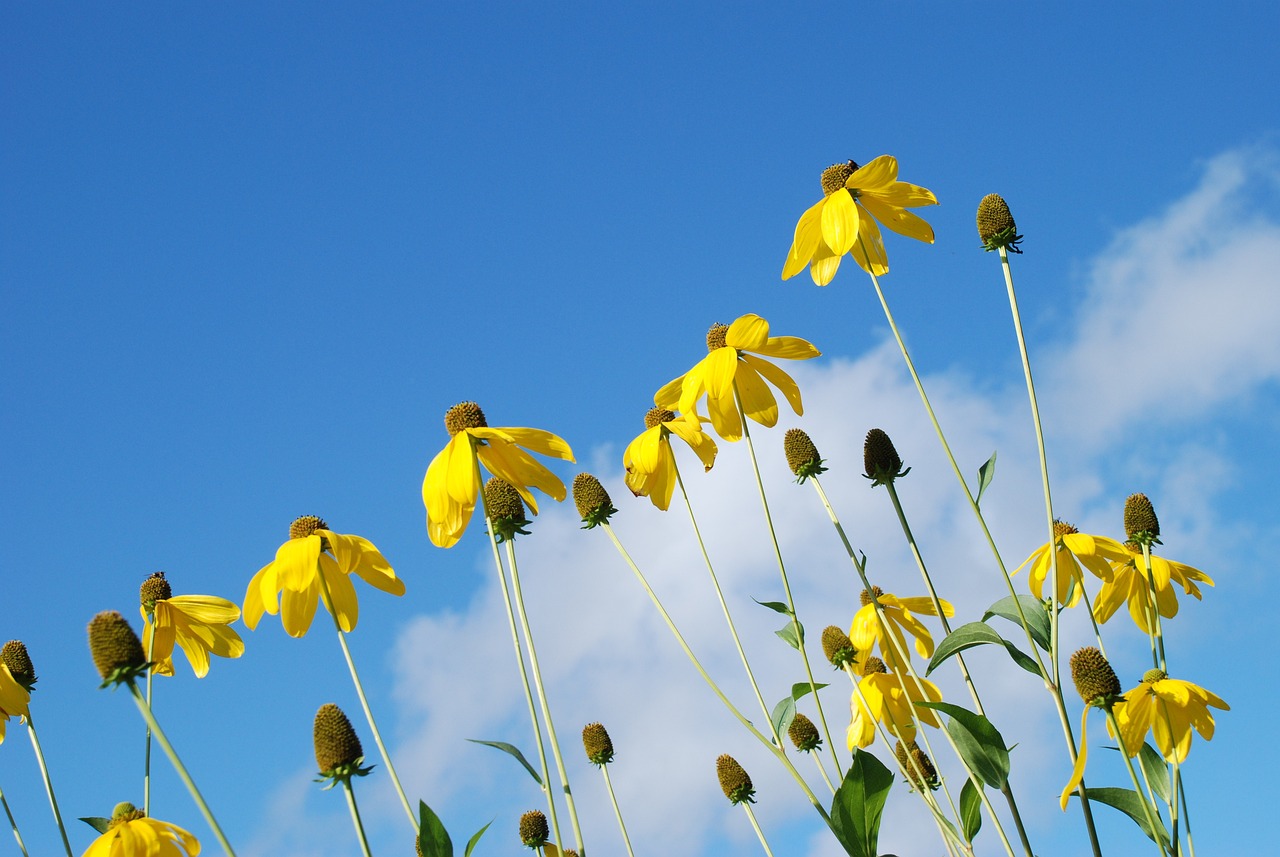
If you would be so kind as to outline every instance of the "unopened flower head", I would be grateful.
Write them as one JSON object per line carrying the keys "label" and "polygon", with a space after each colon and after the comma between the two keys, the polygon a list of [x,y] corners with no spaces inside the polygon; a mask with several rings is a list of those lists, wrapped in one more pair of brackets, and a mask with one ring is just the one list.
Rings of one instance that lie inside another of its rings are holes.
{"label": "unopened flower head", "polygon": [[125,618],[117,611],[103,611],[94,616],[88,627],[89,645],[94,662],[105,686],[131,680],[146,671],[147,663],[141,642]]}
{"label": "unopened flower head", "polygon": [[797,713],[788,729],[788,735],[794,746],[802,752],[810,752],[820,747],[822,742],[819,732],[812,720],[802,713]]}
{"label": "unopened flower head", "polygon": [[525,508],[519,494],[511,484],[497,477],[491,477],[485,484],[483,491],[485,507],[498,543],[514,539],[516,535],[527,535],[528,531],[523,528],[531,523],[525,516]]}
{"label": "unopened flower head", "polygon": [[172,589],[163,572],[156,572],[151,575],[141,584],[139,593],[140,603],[146,612],[151,612],[154,608],[155,602],[159,600],[166,600],[172,597]]}
{"label": "unopened flower head", "polygon": [[1014,219],[1005,200],[998,194],[987,194],[980,202],[976,214],[977,228],[985,250],[991,251],[1004,247],[1017,254],[1022,252],[1017,245],[1023,237],[1017,234]]}
{"label": "unopened flower head", "polygon": [[864,443],[864,469],[866,477],[873,480],[873,486],[890,483],[909,472],[910,468],[903,469],[903,463],[887,433],[878,428],[873,428],[867,434]]}
{"label": "unopened flower head", "polygon": [[577,510],[584,524],[584,528],[589,529],[608,522],[611,516],[618,511],[611,503],[611,499],[605,488],[593,474],[581,473],[574,478],[572,492]]}
{"label": "unopened flower head", "polygon": [[798,482],[802,483],[808,478],[819,475],[826,471],[815,444],[806,432],[798,428],[791,428],[784,434],[783,446],[788,466],[796,477]]}
{"label": "unopened flower head", "polygon": [[846,632],[837,626],[832,625],[825,627],[820,638],[824,654],[829,662],[837,669],[841,669],[856,660],[856,650]]}
{"label": "unopened flower head", "polygon": [[10,674],[25,690],[30,691],[38,679],[27,649],[20,640],[10,640],[0,650],[0,662],[9,669]]}
{"label": "unopened flower head", "polygon": [[1124,510],[1124,526],[1128,540],[1140,544],[1159,544],[1160,527],[1152,503],[1144,493],[1134,493],[1126,499]]}
{"label": "unopened flower head", "polygon": [[904,776],[915,790],[938,790],[940,783],[936,769],[925,751],[913,740],[905,743],[899,739],[895,746],[895,755]]}
{"label": "unopened flower head", "polygon": [[718,779],[723,792],[732,804],[736,805],[743,802],[754,803],[754,797],[755,791],[749,775],[735,759],[727,754],[721,754],[716,761],[716,770]]}
{"label": "unopened flower head", "polygon": [[610,737],[604,726],[597,722],[586,725],[583,729],[582,734],[584,750],[589,761],[593,764],[599,766],[610,763],[614,757],[614,748]]}
{"label": "unopened flower head", "polygon": [[549,827],[546,817],[541,811],[531,810],[524,813],[519,820],[519,834],[521,842],[527,847],[534,849],[540,848],[547,843],[549,835]]}
{"label": "unopened flower head", "polygon": [[317,710],[313,725],[313,742],[316,761],[320,772],[320,782],[329,781],[330,786],[337,782],[347,781],[353,776],[366,776],[373,767],[361,767],[364,755],[360,740],[345,713],[336,704],[326,703]]}
{"label": "unopened flower head", "polygon": [[1071,657],[1069,662],[1073,680],[1080,695],[1086,704],[1107,709],[1112,706],[1121,693],[1121,685],[1113,669],[1101,651],[1094,647],[1085,647],[1076,651]]}

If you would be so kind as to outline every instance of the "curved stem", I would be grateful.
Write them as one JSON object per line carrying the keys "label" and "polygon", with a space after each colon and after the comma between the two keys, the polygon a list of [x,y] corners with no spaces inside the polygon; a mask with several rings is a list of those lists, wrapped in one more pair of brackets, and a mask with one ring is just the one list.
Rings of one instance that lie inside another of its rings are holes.
{"label": "curved stem", "polygon": [[606,764],[600,766],[606,786],[607,791],[617,819],[627,852],[630,857],[634,857],[634,854],[611,782]]}
{"label": "curved stem", "polygon": [[344,791],[352,818],[358,837],[364,857],[371,857],[370,851],[365,832],[357,806],[352,785],[349,777],[343,780]]}
{"label": "curved stem", "polygon": [[41,773],[47,796],[67,855],[72,857],[73,853],[68,838],[53,787],[42,748],[39,741],[30,710],[29,705],[26,717],[29,737],[33,747]]}
{"label": "curved stem", "polygon": [[2,789],[0,789],[0,803],[3,807],[20,850],[25,857],[29,857],[15,819],[5,798]]}

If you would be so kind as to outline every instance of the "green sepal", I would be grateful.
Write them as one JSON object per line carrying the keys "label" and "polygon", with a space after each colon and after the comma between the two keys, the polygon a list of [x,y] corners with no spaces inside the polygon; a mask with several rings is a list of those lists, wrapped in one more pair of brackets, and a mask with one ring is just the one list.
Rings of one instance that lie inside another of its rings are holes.
{"label": "green sepal", "polygon": [[374,769],[374,765],[362,766],[363,756],[351,762],[343,765],[339,765],[328,771],[319,771],[319,777],[312,781],[319,783],[324,782],[328,783],[322,788],[327,791],[340,782],[347,782],[354,776],[362,777],[366,776]]}
{"label": "green sepal", "polygon": [[533,768],[519,749],[509,743],[483,740],[477,739],[465,739],[471,742],[495,748],[510,755],[520,762],[537,783],[541,786],[542,782],[541,777]]}
{"label": "green sepal", "polygon": [[953,704],[942,702],[915,702],[915,706],[934,709],[949,715],[946,727],[967,767],[986,784],[1001,790],[1007,784],[1010,767],[1009,752],[1001,735],[986,717]]}
{"label": "green sepal", "polygon": [[129,683],[145,674],[152,665],[151,663],[145,663],[138,665],[117,667],[99,684],[99,689],[104,689],[110,686],[117,686],[124,683]]}
{"label": "green sepal", "polygon": [[847,853],[853,857],[877,857],[878,836],[883,807],[895,777],[874,755],[855,748],[852,763],[832,800],[830,815],[832,831]]}
{"label": "green sepal", "polygon": [[[582,529],[590,529],[609,522],[610,517],[618,512],[616,508],[612,506],[611,502],[606,502],[601,504],[589,512],[587,516],[581,519],[583,523]],[[483,828],[480,833],[484,832]]]}
{"label": "green sepal", "polygon": [[105,834],[110,828],[111,819],[102,817],[81,817],[78,819],[85,823],[95,830],[100,834]]}
{"label": "green sepal", "polygon": [[1035,661],[1020,650],[1012,643],[1002,638],[994,629],[982,622],[972,622],[957,628],[939,643],[926,671],[926,676],[947,659],[965,649],[984,644],[998,644],[1004,646],[1015,663],[1035,675],[1042,675]]}
{"label": "green sepal", "polygon": [[527,535],[531,533],[523,527],[532,525],[532,521],[522,518],[504,517],[497,519],[490,519],[496,542],[500,544],[504,542],[514,540],[516,535]]}

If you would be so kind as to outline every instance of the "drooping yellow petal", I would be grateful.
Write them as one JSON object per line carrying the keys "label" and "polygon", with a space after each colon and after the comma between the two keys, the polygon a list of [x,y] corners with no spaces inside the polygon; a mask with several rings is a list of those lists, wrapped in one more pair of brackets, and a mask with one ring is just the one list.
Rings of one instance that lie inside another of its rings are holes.
{"label": "drooping yellow petal", "polygon": [[518,427],[483,427],[470,430],[473,436],[486,439],[500,438],[535,453],[572,462],[575,460],[570,446],[560,437],[550,432],[538,429]]}
{"label": "drooping yellow petal", "polygon": [[456,544],[465,530],[473,512],[480,485],[475,466],[475,453],[471,437],[464,431],[457,433],[432,461],[427,469],[422,488],[423,498],[427,513],[427,526],[430,539],[437,546],[447,548]]}
{"label": "drooping yellow petal", "polygon": [[725,342],[728,347],[753,351],[757,351],[769,341],[769,323],[761,317],[751,312],[740,317],[730,324],[725,334]]}
{"label": "drooping yellow petal", "polygon": [[180,610],[185,616],[194,621],[214,625],[227,625],[239,619],[241,614],[240,608],[226,599],[215,596],[203,595],[179,595],[167,599],[168,606]]}
{"label": "drooping yellow petal", "polygon": [[937,204],[937,198],[932,192],[922,187],[905,182],[896,181],[886,187],[872,189],[868,189],[861,195],[861,199],[873,198],[887,205],[895,207],[918,207]]}
{"label": "drooping yellow petal", "polygon": [[926,243],[934,243],[934,231],[928,223],[916,215],[900,207],[891,205],[868,193],[861,198],[862,205],[883,225],[897,233]]}
{"label": "drooping yellow petal", "polygon": [[854,171],[848,178],[845,183],[846,188],[857,190],[865,189],[874,190],[887,188],[896,181],[898,173],[898,165],[895,157],[888,155],[881,155]]}
{"label": "drooping yellow petal", "polygon": [[771,337],[760,347],[748,349],[762,356],[783,359],[809,359],[820,356],[821,352],[809,342],[799,337],[789,336],[781,336],[777,337]]}
{"label": "drooping yellow petal", "polygon": [[677,410],[686,375],[681,375],[661,387],[654,395],[654,402],[656,407],[671,410]]}
{"label": "drooping yellow petal", "polygon": [[292,591],[297,592],[309,589],[314,583],[317,570],[317,563],[321,550],[321,538],[313,534],[302,538],[290,539],[281,545],[277,552],[274,565],[277,583],[283,591]]}
{"label": "drooping yellow petal", "polygon": [[654,472],[658,467],[662,453],[662,426],[655,425],[636,437],[628,447],[624,455],[624,466],[630,471],[634,471],[645,474]]}
{"label": "drooping yellow petal", "polygon": [[843,254],[835,254],[824,242],[819,241],[810,265],[810,272],[813,282],[819,286],[826,286],[832,281],[839,267]]}
{"label": "drooping yellow petal", "polygon": [[325,585],[320,590],[321,597],[330,613],[335,617],[344,632],[351,632],[356,626],[358,619],[358,601],[354,586],[348,574],[343,571],[335,560],[326,554],[322,554],[319,561],[319,571]]}
{"label": "drooping yellow petal", "polygon": [[387,560],[373,544],[360,536],[338,534],[327,531],[319,531],[327,540],[340,570],[346,574],[354,573],[366,582],[380,590],[398,596],[404,595],[405,589],[404,581],[397,576]]}
{"label": "drooping yellow petal", "polygon": [[742,438],[742,421],[736,403],[731,395],[715,397],[708,396],[707,402],[709,418],[716,433],[724,440],[728,442],[736,442]]}
{"label": "drooping yellow petal", "polygon": [[713,467],[717,451],[717,447],[712,438],[701,429],[700,425],[696,427],[683,420],[673,420],[664,425],[667,429],[685,441],[699,458],[704,466],[704,471],[708,471]]}
{"label": "drooping yellow petal", "polygon": [[847,192],[838,190],[828,197],[822,210],[821,221],[822,239],[832,252],[841,256],[852,248],[858,237],[860,225],[860,212],[852,196]]}
{"label": "drooping yellow petal", "polygon": [[788,279],[802,271],[812,258],[822,242],[821,235],[821,217],[825,202],[825,197],[803,213],[796,226],[793,242],[783,268],[782,279]]}
{"label": "drooping yellow petal", "polygon": [[862,219],[860,228],[859,239],[850,250],[850,253],[864,270],[877,276],[882,276],[888,273],[889,267],[881,233],[873,217],[868,216]]}
{"label": "drooping yellow petal", "polygon": [[[779,413],[775,396],[757,372],[748,365],[739,365],[736,377],[736,387],[743,411],[747,417],[766,427],[776,426]],[[756,362],[764,363],[757,358]],[[745,359],[751,355],[743,355]]]}
{"label": "drooping yellow petal", "polygon": [[304,587],[299,589],[288,587],[283,588],[280,594],[280,610],[283,627],[290,636],[301,637],[305,635],[312,622],[320,598],[320,580],[318,569],[310,575],[310,579]]}
{"label": "drooping yellow petal", "polygon": [[[0,729],[2,729],[6,716],[27,716],[30,694],[13,676],[8,666],[0,663]],[[0,731],[0,738],[4,735]]]}
{"label": "drooping yellow petal", "polygon": [[[276,588],[274,584],[273,563],[269,563],[257,572],[248,584],[243,607],[244,624],[251,630],[255,629],[264,612],[277,613]],[[264,597],[264,590],[269,594]]]}
{"label": "drooping yellow petal", "polygon": [[748,365],[776,387],[783,393],[796,415],[803,415],[803,409],[800,391],[795,381],[783,370],[774,364],[748,354],[744,354],[743,359]]}
{"label": "drooping yellow petal", "polygon": [[1060,805],[1062,812],[1066,810],[1070,794],[1076,790],[1083,778],[1087,757],[1087,717],[1090,706],[1085,706],[1081,724],[1080,750],[1078,755],[1070,778],[1060,797]]}
{"label": "drooping yellow petal", "polygon": [[481,461],[490,472],[509,483],[517,490],[532,513],[537,514],[536,500],[529,489],[536,488],[559,502],[566,498],[566,489],[561,480],[528,453],[514,445],[495,441],[480,448],[478,452]]}

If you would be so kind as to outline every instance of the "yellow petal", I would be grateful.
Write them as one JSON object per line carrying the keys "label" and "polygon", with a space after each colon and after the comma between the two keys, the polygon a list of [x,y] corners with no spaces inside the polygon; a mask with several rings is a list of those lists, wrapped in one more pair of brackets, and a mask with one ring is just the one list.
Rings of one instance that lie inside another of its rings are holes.
{"label": "yellow petal", "polygon": [[809,359],[820,356],[821,352],[808,341],[798,337],[790,336],[783,336],[779,337],[771,337],[760,347],[751,350],[763,356],[784,359]]}
{"label": "yellow petal", "polygon": [[743,359],[748,365],[776,387],[782,392],[797,415],[803,415],[803,409],[800,391],[794,380],[781,368],[769,362],[750,355],[743,355]]}
{"label": "yellow petal", "polygon": [[357,535],[342,535],[323,530],[328,540],[339,568],[346,574],[354,573],[366,582],[380,590],[398,596],[404,595],[405,590],[404,580],[398,578],[389,563],[377,548],[367,540]]}
{"label": "yellow petal", "polygon": [[699,427],[695,427],[683,420],[675,420],[667,424],[668,429],[687,443],[699,458],[704,466],[704,471],[708,471],[713,467],[717,451],[715,441]]}
{"label": "yellow petal", "polygon": [[886,187],[869,190],[862,195],[863,200],[869,197],[873,197],[891,206],[898,207],[918,207],[937,204],[937,198],[933,193],[925,188],[905,182],[896,181]]}
{"label": "yellow petal", "polygon": [[779,413],[775,397],[758,373],[749,366],[741,365],[737,373],[736,387],[740,400],[742,409],[746,416],[766,427],[776,426]]}
{"label": "yellow petal", "polygon": [[[275,594],[273,564],[268,564],[255,574],[248,585],[245,596],[243,612],[245,625],[251,630],[255,629],[265,610],[273,614],[277,612]],[[267,583],[266,589],[270,592],[270,596],[263,598],[264,581]]]}
{"label": "yellow petal", "polygon": [[872,195],[865,195],[861,200],[864,207],[886,227],[902,235],[930,244],[934,242],[934,231],[926,221],[905,209],[887,204]]}
{"label": "yellow petal", "polygon": [[517,427],[487,428],[483,427],[471,430],[473,436],[487,439],[492,438],[499,438],[518,445],[534,453],[562,459],[571,462],[575,460],[570,446],[561,438],[553,433],[538,429]]}
{"label": "yellow petal", "polygon": [[560,479],[530,455],[514,444],[507,444],[495,441],[479,449],[478,453],[481,461],[490,472],[508,482],[520,492],[523,499],[533,513],[537,513],[536,501],[527,489],[536,488],[556,500],[561,502],[566,496],[566,489]]}
{"label": "yellow petal", "polygon": [[864,270],[877,276],[882,276],[888,273],[889,268],[881,234],[874,218],[870,217],[864,217],[861,223],[859,239],[850,250],[852,256]]}
{"label": "yellow petal", "polygon": [[895,157],[888,155],[881,155],[854,171],[845,182],[846,187],[852,189],[869,189],[886,188],[896,181],[898,173],[898,165]]}
{"label": "yellow petal", "polygon": [[1087,716],[1090,706],[1085,706],[1082,718],[1081,729],[1080,750],[1070,778],[1060,797],[1060,806],[1062,811],[1066,811],[1070,794],[1076,790],[1083,777],[1087,756]]}
{"label": "yellow petal", "polygon": [[827,198],[821,218],[822,239],[834,254],[843,255],[853,247],[858,237],[860,226],[860,213],[858,207],[849,193],[838,190]]}
{"label": "yellow petal", "polygon": [[479,488],[479,477],[475,467],[475,454],[471,437],[465,432],[458,432],[432,461],[427,470],[422,489],[424,503],[427,513],[427,528],[432,542],[440,547],[450,547],[460,539],[473,512]]}
{"label": "yellow petal", "polygon": [[[334,615],[343,631],[350,632],[355,628],[358,620],[358,601],[354,586],[348,574],[344,573],[335,561],[325,554],[320,560],[320,571],[328,591],[328,597],[324,599],[326,608]],[[321,588],[321,597],[325,595],[324,588]]]}
{"label": "yellow petal", "polygon": [[748,313],[740,317],[731,323],[725,335],[725,342],[728,347],[755,351],[764,346],[769,338],[769,323],[761,317],[755,314]]}
{"label": "yellow petal", "polygon": [[282,623],[287,633],[295,638],[304,636],[312,623],[320,595],[320,579],[318,573],[313,573],[307,586],[302,589],[284,588],[281,592],[280,608]]}
{"label": "yellow petal", "polygon": [[818,247],[815,251],[810,267],[811,278],[816,285],[825,286],[831,282],[839,267],[842,255],[833,253],[827,245],[820,241]]}
{"label": "yellow petal", "polygon": [[240,618],[241,613],[240,608],[226,599],[207,595],[179,595],[167,600],[168,605],[179,610],[191,620],[207,624],[226,625],[234,622]]}
{"label": "yellow petal", "polygon": [[813,257],[821,242],[821,216],[826,199],[824,198],[804,212],[798,222],[795,231],[793,242],[784,265],[782,279],[788,279],[801,271]]}
{"label": "yellow petal", "polygon": [[303,591],[314,585],[321,545],[321,539],[314,534],[301,538],[288,540],[278,549],[274,565],[277,583],[283,591]]}
{"label": "yellow petal", "polygon": [[685,377],[681,375],[664,385],[655,393],[654,400],[656,407],[672,410],[677,410]]}

